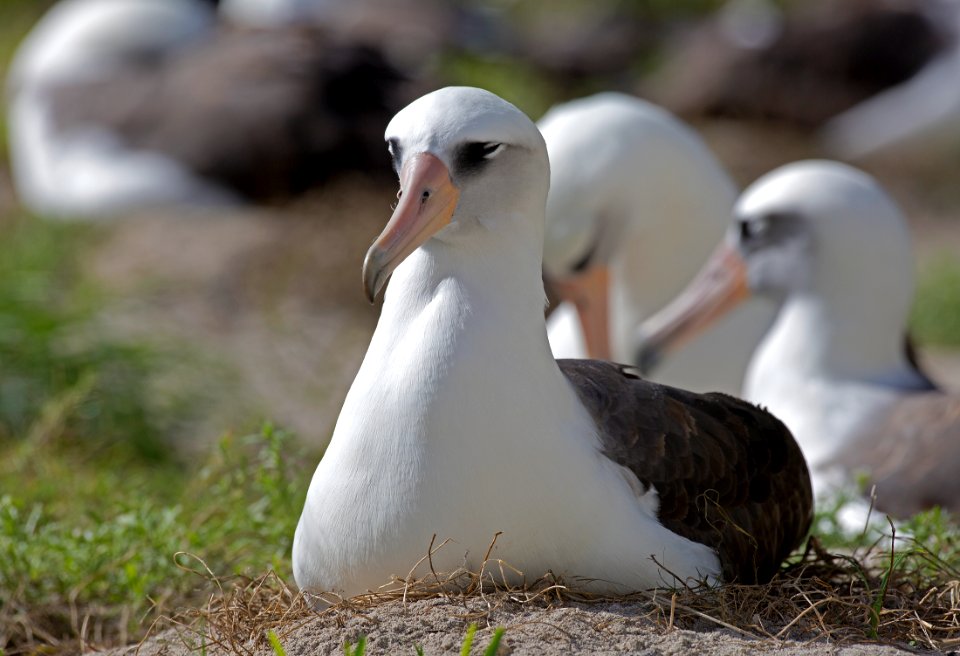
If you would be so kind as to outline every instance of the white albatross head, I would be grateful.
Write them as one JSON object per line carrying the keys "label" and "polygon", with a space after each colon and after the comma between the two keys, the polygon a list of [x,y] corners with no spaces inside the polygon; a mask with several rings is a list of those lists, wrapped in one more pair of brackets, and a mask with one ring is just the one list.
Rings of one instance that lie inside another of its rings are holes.
{"label": "white albatross head", "polygon": [[872,177],[850,166],[831,161],[803,161],[784,166],[762,177],[747,189],[734,208],[734,224],[727,236],[727,243],[737,246],[746,264],[747,284],[754,293],[785,297],[793,294],[810,293],[853,296],[887,308],[902,322],[910,302],[913,288],[913,264],[910,239],[903,216],[890,197]]}
{"label": "white albatross head", "polygon": [[839,370],[854,359],[860,368],[890,364],[901,357],[903,332],[913,293],[913,262],[910,237],[902,213],[881,186],[867,174],[847,165],[829,161],[803,161],[780,167],[757,180],[742,195],[733,209],[733,221],[724,240],[695,279],[673,303],[643,325],[646,342],[644,357],[648,365],[703,329],[751,294],[771,296],[786,303],[780,317],[804,315],[808,329],[795,335],[811,348],[810,357],[823,356],[823,367]]}
{"label": "white albatross head", "polygon": [[547,206],[543,262],[545,278],[557,297],[575,305],[586,353],[566,353],[565,356],[623,359],[632,357],[635,324],[660,308],[688,282],[725,229],[725,218],[736,198],[736,186],[699,136],[688,126],[662,108],[627,94],[606,92],[554,106],[537,122],[546,141],[551,164],[551,188]]}
{"label": "white albatross head", "polygon": [[527,227],[542,239],[544,210],[549,183],[549,164],[543,139],[533,122],[512,104],[485,90],[467,87],[447,87],[421,97],[399,112],[388,125],[385,136],[400,182],[399,202],[387,225],[367,253],[363,270],[364,287],[371,303],[396,267],[430,238],[469,248],[470,236],[478,231],[499,231]]}
{"label": "white albatross head", "polygon": [[[547,227],[544,248],[544,269],[549,276],[563,278],[589,265],[609,266],[622,248],[634,223],[647,224],[651,236],[662,230],[701,228],[707,223],[715,226],[718,235],[725,223],[717,213],[717,205],[729,209],[736,197],[736,187],[701,138],[688,126],[661,107],[624,93],[606,92],[553,106],[537,123],[546,141],[551,163],[551,190],[547,206]],[[646,256],[656,256],[653,247]]]}

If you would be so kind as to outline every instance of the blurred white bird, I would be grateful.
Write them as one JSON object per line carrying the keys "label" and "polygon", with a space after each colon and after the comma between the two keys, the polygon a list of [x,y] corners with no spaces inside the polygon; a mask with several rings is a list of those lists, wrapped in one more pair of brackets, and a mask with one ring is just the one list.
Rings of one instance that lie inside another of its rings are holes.
{"label": "blurred white bird", "polygon": [[[550,110],[538,123],[546,141],[551,163],[551,188],[548,200],[544,260],[545,277],[555,293],[565,301],[547,319],[551,347],[557,357],[592,357],[634,363],[638,346],[635,332],[640,323],[670,301],[693,277],[723,232],[738,191],[724,169],[694,131],[660,107],[625,94],[606,93],[562,104]],[[760,299],[744,307],[676,354],[653,375],[657,381],[697,391],[719,390],[738,395],[748,359],[775,314],[774,306]]]}
{"label": "blurred white bird", "polygon": [[877,490],[877,509],[901,518],[935,505],[960,511],[960,397],[942,392],[915,366],[905,350],[905,324],[912,300],[914,267],[908,230],[900,210],[874,180],[857,169],[836,162],[808,161],[781,167],[758,180],[745,191],[733,211],[734,222],[721,245],[688,290],[641,328],[647,339],[644,359],[650,363],[667,356],[674,344],[753,293],[783,301],[777,319],[750,362],[743,396],[767,408],[786,423],[800,443],[809,464],[818,499],[853,484],[861,472]]}
{"label": "blurred white bird", "polygon": [[931,1],[925,4],[929,19],[950,37],[947,45],[909,79],[872,96],[830,119],[821,130],[821,139],[828,152],[847,159],[858,159],[880,153],[955,149],[960,141],[960,0]]}
{"label": "blurred white bird", "polygon": [[8,82],[11,157],[16,188],[23,203],[37,214],[63,218],[104,218],[155,205],[203,206],[276,199],[302,192],[340,170],[381,168],[384,174],[379,129],[405,100],[405,79],[374,47],[316,29],[234,30],[219,28],[211,4],[200,0],[64,0],[44,16],[19,49]]}
{"label": "blurred white bird", "polygon": [[60,90],[95,84],[136,66],[143,75],[165,58],[205,37],[213,27],[215,16],[212,8],[195,0],[65,0],[55,5],[25,39],[13,62],[7,84],[10,105],[8,123],[12,170],[18,193],[23,203],[39,214],[64,217],[108,215],[127,207],[166,201],[222,202],[230,200],[230,194],[197,178],[171,158],[153,152],[129,150],[108,127],[92,123],[76,126],[64,125],[54,98]]}

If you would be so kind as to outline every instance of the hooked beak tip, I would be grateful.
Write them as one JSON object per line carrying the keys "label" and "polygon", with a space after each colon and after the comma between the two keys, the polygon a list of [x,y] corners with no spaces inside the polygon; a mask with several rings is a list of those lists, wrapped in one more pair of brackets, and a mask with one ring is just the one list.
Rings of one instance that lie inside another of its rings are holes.
{"label": "hooked beak tip", "polygon": [[647,376],[651,374],[657,367],[660,363],[662,358],[662,353],[660,348],[653,344],[643,344],[638,349],[634,358],[636,367],[642,375]]}
{"label": "hooked beak tip", "polygon": [[676,298],[652,317],[648,318],[637,330],[636,366],[646,373],[658,366],[661,360],[675,351],[683,344],[697,337],[738,304],[749,296],[746,265],[738,252],[726,242],[721,242],[698,274]]}
{"label": "hooked beak tip", "polygon": [[385,281],[384,270],[380,256],[381,254],[374,244],[368,251],[365,257],[362,274],[362,279],[366,298],[372,306],[375,302],[377,296],[382,288]]}

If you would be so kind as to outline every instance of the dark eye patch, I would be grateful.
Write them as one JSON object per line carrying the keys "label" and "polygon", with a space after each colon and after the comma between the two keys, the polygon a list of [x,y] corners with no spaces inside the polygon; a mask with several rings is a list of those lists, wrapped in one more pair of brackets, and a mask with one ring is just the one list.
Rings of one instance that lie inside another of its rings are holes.
{"label": "dark eye patch", "polygon": [[393,138],[387,140],[387,147],[392,159],[395,172],[399,175],[399,173],[402,161],[402,149],[397,139]]}
{"label": "dark eye patch", "polygon": [[737,231],[740,243],[744,246],[751,249],[760,247],[773,243],[779,243],[803,231],[803,221],[795,214],[788,212],[771,212],[757,218],[747,219],[742,219],[737,222]]}
{"label": "dark eye patch", "polygon": [[754,241],[767,231],[768,227],[762,224],[762,219],[760,220],[744,220],[739,223],[739,230],[740,240],[745,243]]}
{"label": "dark eye patch", "polygon": [[478,173],[488,164],[491,157],[502,148],[503,144],[492,142],[471,142],[461,145],[457,150],[455,156],[455,164],[458,174],[463,175],[469,175]]}

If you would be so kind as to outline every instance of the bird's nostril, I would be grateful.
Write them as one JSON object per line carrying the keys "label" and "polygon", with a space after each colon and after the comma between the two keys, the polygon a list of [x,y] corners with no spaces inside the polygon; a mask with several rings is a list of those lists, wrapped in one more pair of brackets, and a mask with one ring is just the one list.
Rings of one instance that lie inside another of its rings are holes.
{"label": "bird's nostril", "polygon": [[421,198],[421,202],[425,202],[429,199],[430,195],[430,190],[426,190],[422,192]]}

